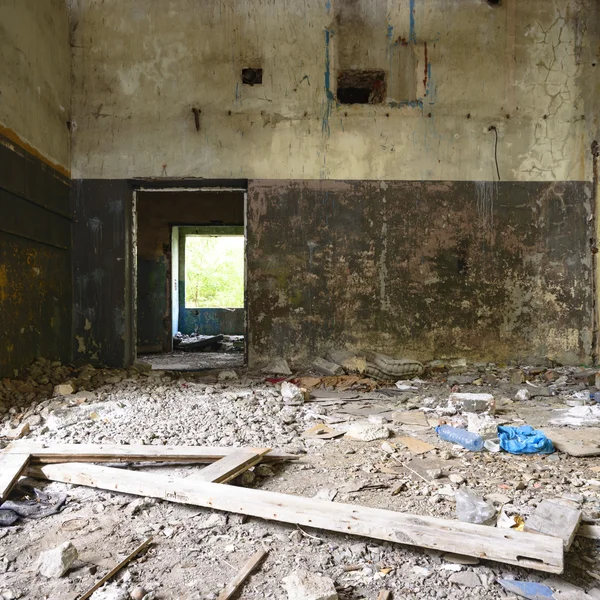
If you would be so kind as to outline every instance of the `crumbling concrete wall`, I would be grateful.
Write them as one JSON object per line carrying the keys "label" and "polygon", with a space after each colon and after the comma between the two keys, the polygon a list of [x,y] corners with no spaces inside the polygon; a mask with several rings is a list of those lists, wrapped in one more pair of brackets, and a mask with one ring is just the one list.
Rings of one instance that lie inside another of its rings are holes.
{"label": "crumbling concrete wall", "polygon": [[71,357],[71,325],[72,305],[71,258],[70,149],[70,133],[68,127],[70,99],[70,55],[67,5],[61,0],[1,0],[0,5],[0,371],[0,376],[10,375],[39,356],[66,361]]}
{"label": "crumbling concrete wall", "polygon": [[[131,178],[248,178],[250,359],[255,364],[278,352],[299,360],[330,345],[376,345],[386,351],[428,358],[448,354],[500,360],[522,357],[578,362],[591,360],[597,328],[594,312],[594,261],[596,201],[591,147],[598,134],[600,6],[596,0],[505,0],[501,2],[428,0],[246,0],[173,0],[168,3],[142,0],[71,0],[73,43],[73,171],[77,178],[126,181]],[[346,104],[339,102],[338,78],[346,70],[352,82],[357,70],[385,73],[375,95],[380,103]],[[262,68],[262,84],[243,83],[243,68]],[[390,181],[387,191],[376,181]]]}
{"label": "crumbling concrete wall", "polygon": [[[297,2],[290,0],[207,0],[200,5],[194,0],[174,0],[168,3],[142,0],[73,0],[74,129],[73,169],[76,177],[118,178],[152,176],[230,178],[452,180],[589,180],[591,176],[590,144],[596,135],[596,116],[590,109],[598,71],[589,52],[598,52],[597,39],[590,38],[589,29],[598,12],[596,0],[505,0],[493,6],[485,0],[342,0]],[[387,76],[387,98],[379,105],[341,105],[336,102],[336,73],[348,69],[383,69]],[[242,84],[243,67],[263,68],[262,85]],[[198,109],[198,130],[193,109]]]}

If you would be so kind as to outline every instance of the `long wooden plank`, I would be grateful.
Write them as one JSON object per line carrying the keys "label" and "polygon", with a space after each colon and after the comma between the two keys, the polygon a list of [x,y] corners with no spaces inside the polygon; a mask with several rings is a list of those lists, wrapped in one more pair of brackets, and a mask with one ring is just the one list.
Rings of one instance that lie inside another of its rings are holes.
{"label": "long wooden plank", "polygon": [[27,470],[29,474],[55,481],[82,485],[136,495],[160,498],[165,500],[253,516],[269,520],[297,524],[305,526],[444,551],[455,552],[460,549],[461,554],[497,561],[548,572],[559,573],[563,571],[563,541],[559,538],[536,534],[391,511],[246,488],[241,488],[149,473],[127,471],[103,466],[71,463],[42,466]]}
{"label": "long wooden plank", "polygon": [[78,599],[79,600],[86,600],[92,596],[96,590],[97,590],[101,587],[110,579],[137,556],[142,551],[149,546],[153,539],[152,537],[149,537],[124,559],[119,563]]}
{"label": "long wooden plank", "polygon": [[30,458],[29,454],[13,454],[9,452],[0,452],[0,501],[5,501],[13,487],[29,463]]}
{"label": "long wooden plank", "polygon": [[250,575],[260,564],[268,554],[268,552],[264,550],[260,550],[253,555],[245,564],[233,580],[228,583],[218,596],[217,600],[229,600],[236,592]]}
{"label": "long wooden plank", "polygon": [[199,473],[193,476],[195,481],[202,481],[216,483],[226,483],[250,468],[260,462],[264,456],[270,452],[269,448],[252,450],[241,450],[219,460],[202,469]]}
{"label": "long wooden plank", "polygon": [[[53,444],[47,447],[38,444],[24,443],[11,443],[5,450],[11,453],[29,454],[35,462],[47,463],[82,462],[180,462],[211,463],[244,449],[248,451],[258,451],[262,449],[233,447],[172,446],[116,445],[72,444]],[[272,462],[297,460],[298,456],[278,451],[271,451],[264,458],[264,462]]]}

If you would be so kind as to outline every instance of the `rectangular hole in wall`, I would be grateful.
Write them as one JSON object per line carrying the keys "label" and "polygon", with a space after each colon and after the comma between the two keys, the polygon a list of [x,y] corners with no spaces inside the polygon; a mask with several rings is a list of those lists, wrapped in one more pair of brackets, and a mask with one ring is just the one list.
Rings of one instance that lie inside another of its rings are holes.
{"label": "rectangular hole in wall", "polygon": [[263,74],[262,68],[242,68],[242,83],[249,85],[258,85],[262,84],[262,80]]}
{"label": "rectangular hole in wall", "polygon": [[343,70],[338,74],[337,83],[337,95],[338,101],[342,104],[377,104],[385,102],[386,96],[386,76],[384,71],[380,70]]}

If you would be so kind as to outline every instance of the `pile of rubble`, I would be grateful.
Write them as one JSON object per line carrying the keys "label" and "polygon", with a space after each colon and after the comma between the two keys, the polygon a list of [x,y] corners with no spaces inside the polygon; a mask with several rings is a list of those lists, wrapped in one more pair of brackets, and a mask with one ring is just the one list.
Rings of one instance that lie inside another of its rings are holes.
{"label": "pile of rubble", "polygon": [[[519,598],[520,582],[545,586],[554,599],[590,600],[600,598],[600,541],[593,536],[600,526],[600,438],[594,440],[600,420],[598,413],[596,370],[560,367],[547,368],[469,364],[464,360],[438,361],[424,365],[421,373],[390,381],[368,376],[350,356],[340,372],[325,372],[317,366],[294,372],[281,359],[264,374],[231,370],[215,375],[150,371],[143,364],[129,370],[77,369],[40,361],[20,379],[2,381],[5,444],[20,431],[23,440],[51,448],[54,443],[195,446],[273,447],[300,457],[289,464],[260,464],[245,472],[236,483],[262,490],[456,520],[458,496],[467,491],[476,497],[494,527],[520,529],[532,522],[543,501],[554,500],[579,513],[582,523],[566,557],[565,573],[560,577],[465,556],[357,538],[143,498],[56,483],[46,484],[44,491],[69,497],[61,512],[36,521],[26,519],[0,530],[0,598],[24,598],[32,585],[32,569],[39,569],[35,584],[40,596],[67,598],[90,587],[97,577],[151,535],[155,543],[114,577],[93,599],[164,598],[217,599],[227,580],[261,547],[270,554],[245,585],[242,598],[373,600],[384,590],[391,590],[394,600],[420,598]],[[440,420],[493,440],[499,426],[531,425],[538,430],[557,432],[557,453],[517,455],[502,451],[473,452],[441,440],[436,430]],[[49,578],[37,564],[50,549],[72,560],[61,577],[62,557],[54,561],[57,570]],[[157,467],[150,472],[193,478],[198,466]],[[32,391],[19,391],[20,384],[30,384]]]}

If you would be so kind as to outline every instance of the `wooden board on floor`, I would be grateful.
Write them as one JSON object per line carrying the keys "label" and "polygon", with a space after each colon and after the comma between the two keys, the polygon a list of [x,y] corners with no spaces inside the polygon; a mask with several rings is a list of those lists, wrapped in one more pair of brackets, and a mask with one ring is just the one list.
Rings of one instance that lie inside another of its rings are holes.
{"label": "wooden board on floor", "polygon": [[[212,463],[241,450],[253,451],[258,449],[251,448],[229,447],[173,446],[115,445],[75,444],[53,444],[47,447],[24,442],[11,444],[2,452],[29,454],[34,462],[49,463],[82,462],[171,462]],[[263,462],[272,462],[297,460],[298,456],[277,451],[271,451],[263,457]]]}
{"label": "wooden board on floor", "polygon": [[5,501],[13,487],[29,463],[30,458],[29,454],[13,454],[6,452],[0,452],[0,501]]}
{"label": "wooden board on floor", "polygon": [[581,520],[582,514],[580,509],[547,500],[543,500],[536,508],[529,518],[527,518],[525,525],[525,531],[535,532],[563,539],[565,551],[568,551],[574,539]]}
{"label": "wooden board on floor", "polygon": [[198,474],[193,476],[195,480],[216,483],[226,483],[250,468],[260,462],[265,455],[270,452],[269,448],[251,450],[241,449],[234,453],[217,461],[202,469]]}
{"label": "wooden board on floor", "polygon": [[545,428],[541,430],[553,443],[556,449],[572,456],[579,457],[597,456],[600,455],[600,428],[588,427],[571,428],[567,427],[561,428]]}
{"label": "wooden board on floor", "polygon": [[353,535],[452,552],[459,548],[462,554],[488,559],[552,573],[562,573],[564,563],[562,539],[531,533],[500,529],[457,521],[395,512],[388,510],[345,504],[254,489],[241,488],[149,473],[128,471],[109,467],[79,463],[40,466],[27,469],[30,475],[55,481],[76,484],[135,495],[153,497],[175,502],[242,514],[275,521],[295,524]]}
{"label": "wooden board on floor", "polygon": [[124,559],[103,577],[77,600],[86,600],[92,596],[94,592],[104,585],[109,580],[128,564],[141,552],[149,546],[152,542],[154,538],[149,537]]}
{"label": "wooden board on floor", "polygon": [[245,564],[240,571],[232,581],[228,583],[218,596],[217,600],[228,600],[233,597],[233,596],[243,583],[260,564],[268,554],[268,552],[264,550],[260,550],[253,555]]}

